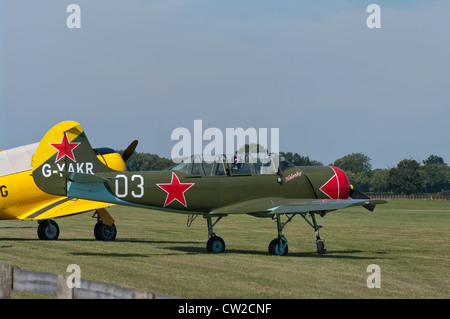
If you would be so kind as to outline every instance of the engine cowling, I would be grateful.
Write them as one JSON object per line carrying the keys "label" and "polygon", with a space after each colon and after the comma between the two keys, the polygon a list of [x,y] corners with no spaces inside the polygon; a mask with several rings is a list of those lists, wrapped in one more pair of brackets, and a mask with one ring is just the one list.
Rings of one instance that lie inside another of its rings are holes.
{"label": "engine cowling", "polygon": [[349,197],[350,187],[349,181],[347,176],[344,171],[339,168],[333,166],[329,166],[334,173],[327,182],[320,187],[319,190],[331,199],[346,199]]}
{"label": "engine cowling", "polygon": [[347,176],[344,171],[339,168],[332,166],[325,166],[321,167],[313,166],[307,167],[301,167],[302,172],[306,175],[310,183],[313,188],[315,196],[321,199],[348,199],[350,192],[350,187],[349,180]]}

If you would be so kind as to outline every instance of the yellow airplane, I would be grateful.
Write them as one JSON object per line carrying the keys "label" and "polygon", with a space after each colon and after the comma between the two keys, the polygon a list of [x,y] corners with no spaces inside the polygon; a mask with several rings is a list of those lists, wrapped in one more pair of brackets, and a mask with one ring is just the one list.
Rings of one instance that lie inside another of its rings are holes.
{"label": "yellow airplane", "polygon": [[[97,240],[115,240],[117,230],[112,217],[105,208],[113,205],[105,203],[85,200],[75,199],[47,194],[40,190],[36,185],[31,175],[33,161],[40,160],[35,157],[37,148],[50,145],[57,150],[61,160],[58,164],[61,170],[71,170],[82,173],[88,173],[91,168],[83,163],[71,162],[70,167],[64,168],[66,158],[74,160],[73,149],[77,147],[77,143],[71,143],[73,137],[65,133],[61,141],[62,132],[73,126],[73,122],[68,121],[58,124],[48,131],[40,143],[36,143],[7,150],[0,150],[0,220],[9,220],[13,219],[26,220],[37,220],[39,224],[37,232],[40,240],[56,240],[59,235],[59,226],[53,219],[91,211],[96,211],[93,217],[97,217],[97,222],[94,228],[94,235]],[[95,150],[98,159],[111,168],[120,171],[126,170],[125,162],[133,153],[139,141],[134,140],[124,152],[122,156],[110,148],[100,148]],[[60,143],[55,143],[55,136],[59,136]]]}

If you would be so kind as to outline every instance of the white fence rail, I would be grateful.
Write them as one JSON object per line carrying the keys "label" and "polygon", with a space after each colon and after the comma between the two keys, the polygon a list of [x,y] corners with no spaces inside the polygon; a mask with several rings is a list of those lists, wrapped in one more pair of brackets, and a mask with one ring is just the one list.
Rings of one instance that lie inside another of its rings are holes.
{"label": "white fence rail", "polygon": [[174,297],[148,292],[144,292],[121,287],[117,285],[81,279],[80,282],[80,288],[69,288],[67,284],[67,276],[40,272],[31,272],[22,270],[16,266],[9,264],[0,263],[1,268],[0,279],[0,299],[11,299],[11,291],[22,292],[28,292],[55,296],[59,299],[173,299]]}
{"label": "white fence rail", "polygon": [[394,200],[408,200],[439,201],[448,201],[450,200],[450,196],[444,196],[429,194],[406,195],[390,194],[384,194],[364,193],[367,195],[372,199]]}

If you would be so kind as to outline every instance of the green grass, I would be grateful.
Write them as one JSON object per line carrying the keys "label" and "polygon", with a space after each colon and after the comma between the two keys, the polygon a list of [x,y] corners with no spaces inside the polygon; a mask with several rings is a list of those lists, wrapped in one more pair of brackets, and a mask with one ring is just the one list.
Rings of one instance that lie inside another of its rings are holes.
{"label": "green grass", "polygon": [[[187,216],[118,206],[108,209],[116,220],[118,235],[115,242],[99,242],[94,240],[93,229],[95,222],[88,213],[67,218],[57,219],[61,232],[58,241],[39,241],[36,234],[37,223],[26,221],[0,221],[0,261],[13,264],[25,270],[66,274],[67,265],[75,263],[81,266],[81,278],[112,283],[131,288],[186,298],[450,298],[450,202],[392,201],[385,205],[379,205],[373,214],[361,208],[353,208],[330,213],[323,218],[318,217],[318,223],[324,226],[319,233],[325,237],[328,255],[318,256],[315,250],[313,229],[298,215],[283,231],[289,241],[289,255],[282,257],[268,255],[267,248],[270,241],[276,237],[276,223],[270,219],[261,219],[243,215],[224,217],[213,230],[226,241],[226,252],[218,255],[206,253],[207,228],[205,220],[199,215],[190,228],[185,227]],[[381,289],[369,289],[365,283],[369,274],[366,270],[371,263],[381,267]]]}

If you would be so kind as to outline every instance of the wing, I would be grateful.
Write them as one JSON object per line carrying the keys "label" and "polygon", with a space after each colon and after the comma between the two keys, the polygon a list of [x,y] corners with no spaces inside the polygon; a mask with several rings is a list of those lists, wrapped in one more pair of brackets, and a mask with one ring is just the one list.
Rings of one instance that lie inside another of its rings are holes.
{"label": "wing", "polygon": [[274,198],[263,198],[261,199],[256,199],[222,207],[211,212],[212,215],[243,214],[254,214],[260,217],[267,216],[271,216],[275,214],[319,212],[326,212],[356,206],[373,205],[387,203],[383,200],[361,199],[331,200],[305,199],[296,199]]}
{"label": "wing", "polygon": [[73,199],[65,197],[55,197],[55,199],[47,202],[38,206],[24,210],[24,213],[17,219],[26,219],[39,220],[53,218],[63,217],[103,208],[108,207],[113,205],[105,203],[77,199]]}

